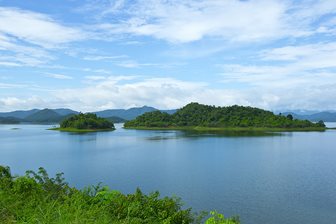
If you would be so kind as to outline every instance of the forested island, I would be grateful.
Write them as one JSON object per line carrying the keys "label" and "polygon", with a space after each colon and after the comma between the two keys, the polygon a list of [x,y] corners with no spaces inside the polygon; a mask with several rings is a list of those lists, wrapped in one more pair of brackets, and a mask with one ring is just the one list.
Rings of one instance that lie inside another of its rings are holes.
{"label": "forested island", "polygon": [[51,130],[67,131],[72,132],[84,132],[103,131],[108,131],[115,130],[114,123],[104,118],[99,117],[95,114],[91,113],[80,113],[76,115],[74,115],[62,121],[59,128],[52,128]]}
{"label": "forested island", "polygon": [[129,121],[124,124],[124,128],[145,129],[184,129],[207,130],[263,130],[267,131],[302,130],[325,130],[326,128],[324,122],[320,121],[316,123],[306,120],[293,119],[292,115],[282,116],[281,114],[276,115],[272,112],[257,108],[233,105],[235,106],[220,107],[198,104],[200,103],[190,103],[173,114],[169,114],[164,112],[158,111],[149,112],[142,115],[133,120]]}
{"label": "forested island", "polygon": [[[94,224],[124,223],[145,224],[149,223],[176,224],[182,224],[201,223],[209,213],[199,214],[192,213],[191,209],[183,209],[180,200],[175,197],[160,197],[159,192],[155,192],[148,195],[142,193],[138,188],[134,194],[122,194],[121,192],[97,185],[79,190],[68,185],[65,181],[61,173],[57,174],[54,178],[49,177],[45,169],[40,168],[38,172],[31,171],[27,171],[25,176],[18,176],[12,175],[9,167],[0,166],[0,217],[1,223],[79,223]],[[239,218],[235,217],[226,219],[223,215],[216,212],[211,212],[209,217],[204,224],[239,224]]]}

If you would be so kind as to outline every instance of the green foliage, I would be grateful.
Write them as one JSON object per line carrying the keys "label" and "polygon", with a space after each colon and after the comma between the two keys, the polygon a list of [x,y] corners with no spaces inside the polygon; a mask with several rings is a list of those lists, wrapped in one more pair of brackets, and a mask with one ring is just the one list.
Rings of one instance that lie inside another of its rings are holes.
{"label": "green foliage", "polygon": [[210,218],[206,220],[205,224],[239,224],[240,222],[238,217],[235,217],[227,219],[221,214],[216,212],[216,211],[212,211],[210,212],[211,216]]}
{"label": "green foliage", "polygon": [[[39,172],[27,171],[25,176],[12,176],[9,167],[4,167],[0,166],[0,219],[1,223],[67,223],[87,224],[94,223],[100,224],[109,223],[142,224],[152,223],[165,224],[180,224],[199,223],[200,218],[191,212],[191,209],[182,209],[180,199],[173,197],[164,197],[162,199],[157,191],[148,195],[143,194],[138,188],[134,194],[126,195],[114,190],[99,185],[79,190],[70,187],[64,180],[61,173],[57,174],[55,178],[50,178],[44,169],[40,167]],[[211,217],[206,223],[225,223],[223,222],[213,222]],[[235,224],[239,222],[228,222],[231,224]]]}
{"label": "green foliage", "polygon": [[317,122],[318,125],[322,127],[325,127],[325,125],[323,121],[321,120]]}
{"label": "green foliage", "polygon": [[171,115],[163,112],[157,111],[146,113],[138,117],[134,120],[126,122],[124,126],[127,127],[207,127],[230,128],[236,127],[275,128],[324,128],[325,126],[323,122],[313,123],[307,120],[299,120],[295,119],[291,116],[286,117],[279,115],[275,115],[271,112],[257,108],[240,106],[235,105],[226,107],[220,107],[204,105],[196,103],[191,103],[180,109],[175,113]]}
{"label": "green foliage", "polygon": [[114,129],[114,124],[110,121],[106,119],[98,117],[97,116],[96,114],[88,113],[85,114],[81,113],[77,114],[79,115],[74,115],[62,121],[60,125],[61,128],[66,128],[85,129]]}

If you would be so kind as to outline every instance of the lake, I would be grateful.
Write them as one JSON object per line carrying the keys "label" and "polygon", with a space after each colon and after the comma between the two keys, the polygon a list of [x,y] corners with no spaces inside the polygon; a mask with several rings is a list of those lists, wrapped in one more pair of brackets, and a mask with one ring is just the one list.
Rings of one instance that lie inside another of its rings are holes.
{"label": "lake", "polygon": [[165,196],[178,195],[187,207],[192,207],[195,211],[216,209],[227,216],[239,215],[243,224],[269,223],[276,224],[325,224],[336,223],[336,129],[323,132],[298,132],[261,135],[257,133],[242,133],[238,135],[233,133],[205,133],[174,131],[123,130],[119,124],[116,131],[95,133],[77,134],[46,130],[51,125],[0,125],[0,164],[10,166],[13,174],[22,174],[29,169],[36,170],[42,166],[52,175],[58,172],[64,172],[66,180],[72,185],[80,188],[100,182],[124,193],[132,193],[138,186],[146,193],[158,190]]}

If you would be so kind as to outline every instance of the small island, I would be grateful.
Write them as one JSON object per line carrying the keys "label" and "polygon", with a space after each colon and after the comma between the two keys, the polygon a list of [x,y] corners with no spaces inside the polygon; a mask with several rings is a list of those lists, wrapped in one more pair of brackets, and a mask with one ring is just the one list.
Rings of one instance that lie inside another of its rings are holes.
{"label": "small island", "polygon": [[106,119],[99,117],[95,114],[91,113],[79,113],[79,114],[71,116],[72,117],[67,118],[60,123],[60,127],[58,128],[52,128],[48,130],[55,130],[71,132],[89,132],[106,131],[110,131],[115,130],[114,123]]}
{"label": "small island", "polygon": [[173,114],[169,114],[164,112],[158,111],[149,112],[142,115],[133,120],[129,121],[124,124],[124,128],[135,129],[164,129],[208,131],[214,130],[241,131],[323,131],[327,128],[322,120],[316,123],[306,120],[293,119],[292,115],[282,116],[281,114],[276,115],[272,112],[257,108],[233,105],[235,106],[220,107],[198,104],[200,103],[190,103]]}

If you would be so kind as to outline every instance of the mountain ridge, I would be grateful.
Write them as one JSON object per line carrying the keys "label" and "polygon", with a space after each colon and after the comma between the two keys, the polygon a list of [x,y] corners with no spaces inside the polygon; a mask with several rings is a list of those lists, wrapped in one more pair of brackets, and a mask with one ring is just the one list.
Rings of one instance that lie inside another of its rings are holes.
{"label": "mountain ridge", "polygon": [[[42,123],[57,123],[61,121],[68,116],[75,114],[79,114],[80,112],[66,108],[62,108],[52,109],[44,108],[46,109],[39,109],[25,110],[27,111],[22,110],[7,112],[0,112],[0,116],[4,122],[8,122],[12,120],[17,122],[16,118],[23,122]],[[140,107],[134,107],[127,109],[111,109],[99,111],[91,112],[101,117],[106,118],[116,123],[122,123],[128,120],[131,120],[145,113],[154,111],[159,110],[153,107],[145,106]],[[161,110],[163,112],[169,113],[173,113],[177,110]],[[4,119],[9,117],[14,119]]]}
{"label": "mountain ridge", "polygon": [[303,120],[307,120],[311,121],[316,122],[321,120],[325,122],[336,122],[336,112],[322,111],[323,112],[319,112],[311,114],[299,114],[292,112],[286,112],[280,113],[285,116],[286,116],[290,114],[294,117],[292,118]]}
{"label": "mountain ridge", "polygon": [[[62,108],[50,109],[46,108],[44,109],[20,110],[9,112],[0,112],[1,123],[17,123],[21,122],[38,123],[57,123],[61,121],[71,115],[78,114],[81,112],[66,108]],[[134,119],[138,116],[148,112],[159,110],[153,107],[145,106],[140,107],[135,107],[127,109],[111,109],[93,112],[91,112],[101,117],[106,118],[111,121],[115,123],[122,123],[128,120]],[[173,113],[177,110],[160,110],[168,113]]]}
{"label": "mountain ridge", "polygon": [[[60,122],[63,119],[72,114],[77,114],[80,112],[70,109],[66,108],[62,108],[50,109],[47,108],[43,109],[19,110],[8,112],[0,112],[0,116],[2,123],[10,123],[11,121],[14,123],[21,122],[50,123]],[[156,108],[148,106],[143,106],[141,107],[135,107],[127,109],[110,109],[92,112],[98,116],[112,120],[116,123],[134,119],[139,116],[147,112],[159,111],[169,113],[167,114],[172,114],[176,112],[176,109],[168,110],[160,110]],[[332,111],[320,111],[322,112],[312,111],[295,110],[291,111],[281,112],[282,115],[286,116],[290,114],[296,119],[313,121],[316,122],[321,120],[325,122],[336,122],[336,112]],[[46,109],[50,110],[49,113],[49,118],[46,114],[42,115],[40,112],[40,118],[38,115],[32,116],[35,114]],[[52,111],[58,114],[55,114],[50,111]]]}

